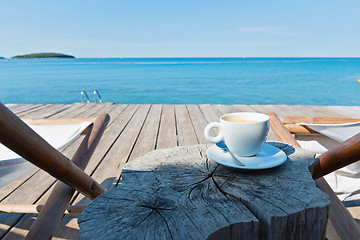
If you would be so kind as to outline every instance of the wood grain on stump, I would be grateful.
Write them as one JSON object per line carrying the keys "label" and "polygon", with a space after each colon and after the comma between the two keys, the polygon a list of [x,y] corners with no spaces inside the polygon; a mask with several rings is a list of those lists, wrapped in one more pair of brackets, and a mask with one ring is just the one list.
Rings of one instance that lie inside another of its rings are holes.
{"label": "wood grain on stump", "polygon": [[279,167],[266,170],[248,172],[228,169],[208,159],[206,153],[207,145],[180,147],[154,151],[127,164],[122,173],[122,184],[96,198],[83,212],[79,220],[80,230],[80,239],[277,239],[324,239],[330,201],[325,193],[317,188],[308,169],[313,160],[313,154],[305,150],[280,143],[271,143],[282,150],[288,155],[287,161]]}

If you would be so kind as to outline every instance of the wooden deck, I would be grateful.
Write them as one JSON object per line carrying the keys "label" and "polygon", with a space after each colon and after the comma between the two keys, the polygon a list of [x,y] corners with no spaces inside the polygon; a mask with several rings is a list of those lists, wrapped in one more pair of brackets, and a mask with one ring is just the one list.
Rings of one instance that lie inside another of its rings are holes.
{"label": "wooden deck", "polygon": [[[7,106],[20,117],[25,118],[80,118],[95,117],[101,112],[107,112],[111,118],[110,122],[97,148],[86,169],[86,173],[90,175],[108,189],[115,187],[119,184],[122,169],[125,163],[156,149],[196,144],[207,143],[203,136],[203,129],[209,122],[218,121],[219,116],[229,112],[248,111],[266,113],[275,112],[280,116],[338,117],[351,118],[360,118],[360,107],[326,106],[300,106],[278,105],[144,105],[86,104],[74,103],[76,104],[8,104]],[[37,168],[0,189],[0,203],[31,204],[43,204],[47,198],[55,182],[53,178],[43,171]],[[7,239],[22,239],[27,233],[37,214],[10,214],[0,213],[0,237]],[[77,215],[66,215],[54,236],[54,239],[78,239]],[[71,158],[80,142],[80,138],[62,151],[67,157]],[[76,194],[71,203],[84,205],[90,202],[80,194]],[[359,219],[360,212],[355,208],[350,208],[354,218]],[[273,133],[269,133],[269,140],[277,140]],[[328,231],[331,236],[333,229],[329,225]],[[329,239],[336,239],[336,233]]]}

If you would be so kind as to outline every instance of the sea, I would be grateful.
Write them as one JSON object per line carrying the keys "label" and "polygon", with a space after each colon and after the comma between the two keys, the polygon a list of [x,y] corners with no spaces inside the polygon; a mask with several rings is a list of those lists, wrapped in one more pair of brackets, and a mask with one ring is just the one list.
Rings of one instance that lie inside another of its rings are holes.
{"label": "sea", "polygon": [[[360,105],[360,83],[356,83],[360,76],[360,58],[76,58],[74,59],[14,59],[0,60],[0,101],[5,104],[10,103],[39,104],[62,103],[66,104],[70,103],[81,102],[81,92],[86,92],[90,102],[94,102],[94,90],[98,91],[103,102],[112,102],[120,104],[276,104],[299,105]],[[84,100],[88,101],[84,93]]]}

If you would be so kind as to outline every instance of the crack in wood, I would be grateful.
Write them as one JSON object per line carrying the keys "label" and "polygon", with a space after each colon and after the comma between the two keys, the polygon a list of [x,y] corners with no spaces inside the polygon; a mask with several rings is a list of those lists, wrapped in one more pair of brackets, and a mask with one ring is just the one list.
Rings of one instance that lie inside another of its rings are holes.
{"label": "crack in wood", "polygon": [[206,177],[202,180],[195,183],[189,186],[193,186],[192,187],[189,192],[188,194],[188,198],[191,202],[191,194],[195,188],[199,186],[200,184],[205,182],[207,180],[211,178],[216,170],[220,165],[218,165],[209,173],[208,173]]}

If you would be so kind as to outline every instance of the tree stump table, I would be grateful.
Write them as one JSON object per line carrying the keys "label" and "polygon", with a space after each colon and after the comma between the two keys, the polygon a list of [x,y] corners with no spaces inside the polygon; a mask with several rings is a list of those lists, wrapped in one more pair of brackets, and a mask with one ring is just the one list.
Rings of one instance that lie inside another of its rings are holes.
{"label": "tree stump table", "polygon": [[218,164],[207,158],[206,151],[208,145],[202,145],[156,150],[125,165],[122,174],[123,179],[121,185],[101,195],[85,208],[79,220],[80,230],[80,239],[277,239],[324,239],[330,202],[326,194],[317,188],[308,169],[313,160],[313,153],[281,143],[271,143],[285,152],[288,156],[287,161],[280,166],[270,169],[250,172],[229,169]]}

